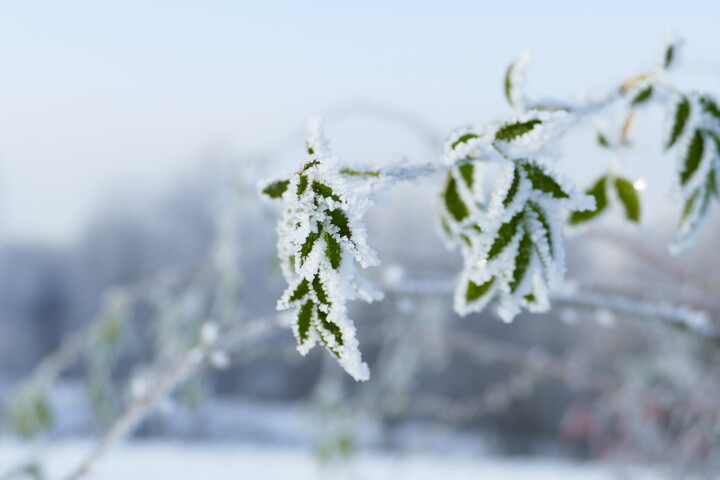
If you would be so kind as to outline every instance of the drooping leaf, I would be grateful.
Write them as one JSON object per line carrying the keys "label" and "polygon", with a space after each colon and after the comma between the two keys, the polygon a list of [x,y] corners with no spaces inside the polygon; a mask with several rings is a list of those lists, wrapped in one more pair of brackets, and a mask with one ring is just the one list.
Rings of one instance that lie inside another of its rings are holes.
{"label": "drooping leaf", "polygon": [[460,173],[468,188],[472,188],[473,186],[474,178],[473,173],[474,175],[474,165],[471,163],[462,164],[458,169]]}
{"label": "drooping leaf", "polygon": [[486,282],[480,285],[477,284],[471,280],[468,281],[465,298],[467,303],[470,303],[476,301],[488,293],[495,281],[494,277]]}
{"label": "drooping leaf", "polygon": [[342,248],[339,242],[333,236],[326,232],[325,235],[326,249],[325,253],[330,262],[333,269],[338,269],[342,261]]}
{"label": "drooping leaf", "polygon": [[704,138],[700,130],[696,130],[688,147],[683,163],[683,168],[680,174],[680,181],[681,185],[685,185],[690,179],[696,171],[699,166],[703,156],[705,146],[704,145]]}
{"label": "drooping leaf", "polygon": [[532,237],[527,229],[524,229],[524,233],[520,241],[515,261],[515,267],[513,271],[513,278],[509,285],[511,292],[515,292],[522,282],[529,268],[532,259],[533,245]]}
{"label": "drooping leaf", "polygon": [[604,134],[598,131],[597,136],[597,141],[599,145],[606,148],[610,148],[611,146],[610,142]]}
{"label": "drooping leaf", "polygon": [[682,134],[690,114],[690,103],[688,99],[683,96],[676,106],[674,115],[673,124],[670,137],[666,145],[667,149],[671,148],[678,140]]}
{"label": "drooping leaf", "polygon": [[556,180],[549,175],[536,163],[528,160],[521,160],[519,163],[525,171],[534,189],[550,194],[556,198],[568,198],[570,197],[562,188]]}
{"label": "drooping leaf", "polygon": [[457,222],[461,221],[469,215],[469,211],[468,208],[458,193],[456,179],[450,174],[449,174],[444,196],[445,205],[448,211]]}
{"label": "drooping leaf", "polygon": [[524,213],[523,211],[519,212],[507,222],[502,225],[498,231],[497,235],[489,251],[487,260],[490,261],[504,250],[511,242],[517,232],[522,220]]}
{"label": "drooping leaf", "polygon": [[272,182],[263,188],[262,193],[270,198],[275,199],[281,198],[284,193],[287,189],[290,182],[289,180],[280,180],[278,181]]}
{"label": "drooping leaf", "polygon": [[345,237],[348,239],[352,239],[352,234],[351,230],[349,226],[349,221],[347,216],[341,209],[335,209],[328,212],[328,214],[331,218],[331,223],[338,228],[340,235]]}
{"label": "drooping leaf", "polygon": [[312,300],[308,300],[300,307],[297,314],[297,318],[298,334],[300,338],[301,342],[303,342],[307,339],[309,330],[311,323],[315,304]]}
{"label": "drooping leaf", "polygon": [[547,215],[543,208],[535,202],[530,201],[528,204],[529,208],[535,213],[538,219],[544,230],[544,234],[549,247],[550,255],[553,256],[554,254],[554,245],[550,223],[548,220]]}
{"label": "drooping leaf", "polygon": [[318,232],[311,232],[308,236],[305,241],[301,246],[300,251],[300,258],[301,264],[303,263],[312,250],[315,242],[319,237],[320,239],[321,232],[319,229]]}
{"label": "drooping leaf", "polygon": [[503,205],[506,207],[511,204],[515,197],[518,191],[520,183],[521,177],[520,173],[517,169],[513,169],[513,179],[509,187],[506,195],[503,201]]}
{"label": "drooping leaf", "polygon": [[617,194],[625,212],[625,216],[628,220],[636,223],[640,221],[641,210],[639,193],[632,182],[624,178],[616,177],[614,183]]}
{"label": "drooping leaf", "polygon": [[705,96],[700,97],[699,101],[702,107],[704,112],[716,119],[720,121],[720,109],[717,104],[712,97],[707,95],[703,95]]}
{"label": "drooping leaf", "polygon": [[299,196],[303,194],[307,188],[308,183],[308,179],[306,175],[300,175],[297,188],[297,195]]}
{"label": "drooping leaf", "polygon": [[674,59],[675,53],[675,45],[676,44],[672,43],[666,48],[665,53],[663,59],[664,60],[663,65],[664,68],[667,69],[672,65]]}
{"label": "drooping leaf", "polygon": [[592,211],[573,211],[568,222],[572,225],[577,225],[591,220],[604,211],[607,205],[607,190],[606,192],[607,177],[603,176],[592,186],[585,193],[592,196],[595,198],[596,205],[596,209]]}
{"label": "drooping leaf", "polygon": [[328,304],[327,295],[325,291],[318,275],[316,275],[313,279],[312,285],[316,295],[319,302],[324,304]]}
{"label": "drooping leaf", "polygon": [[451,144],[451,149],[453,149],[460,144],[465,143],[474,138],[478,138],[477,134],[470,133],[466,133],[458,138],[458,139]]}
{"label": "drooping leaf", "polygon": [[289,299],[290,302],[294,302],[299,300],[305,297],[309,292],[309,282],[305,277],[296,288],[293,292]]}
{"label": "drooping leaf", "polygon": [[504,87],[505,95],[510,105],[514,107],[512,96],[512,91],[513,87],[512,82],[512,73],[516,63],[512,62],[507,68],[504,80]]}
{"label": "drooping leaf", "polygon": [[652,97],[653,91],[653,86],[651,85],[645,88],[636,94],[632,101],[632,106],[637,106],[642,104],[646,102]]}
{"label": "drooping leaf", "polygon": [[507,124],[502,127],[495,133],[495,140],[510,141],[531,131],[538,125],[543,122],[539,119],[535,119],[524,122],[519,122]]}

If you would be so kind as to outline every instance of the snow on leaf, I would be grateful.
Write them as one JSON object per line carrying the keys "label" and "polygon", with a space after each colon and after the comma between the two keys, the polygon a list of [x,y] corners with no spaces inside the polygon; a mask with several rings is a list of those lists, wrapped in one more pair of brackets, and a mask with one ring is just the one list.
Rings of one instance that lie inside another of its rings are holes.
{"label": "snow on leaf", "polygon": [[449,175],[448,178],[444,194],[444,199],[447,210],[458,223],[469,215],[469,211],[467,206],[459,195],[457,187],[457,183],[453,175]]}
{"label": "snow on leaf", "polygon": [[705,140],[700,130],[695,130],[691,140],[687,148],[683,161],[682,169],[679,174],[680,184],[684,186],[691,178],[698,168],[702,160],[705,147]]}
{"label": "snow on leaf", "polygon": [[290,182],[289,180],[279,180],[270,183],[263,188],[262,187],[261,193],[265,195],[271,199],[277,199],[281,198],[284,193],[287,189]]}
{"label": "snow on leaf", "polygon": [[595,218],[604,211],[608,203],[606,186],[608,177],[604,176],[599,179],[586,192],[587,194],[592,196],[595,200],[596,206],[594,210],[578,211],[574,211],[570,216],[569,221],[570,225],[576,225],[587,222]]}
{"label": "snow on leaf", "polygon": [[502,141],[510,141],[515,139],[530,132],[538,125],[543,122],[539,119],[533,119],[528,121],[511,123],[503,125],[495,134],[495,139]]}
{"label": "snow on leaf", "polygon": [[529,160],[521,160],[517,162],[524,170],[534,189],[551,195],[556,198],[570,198],[570,195],[564,191],[556,179],[553,178],[549,171],[538,164]]}

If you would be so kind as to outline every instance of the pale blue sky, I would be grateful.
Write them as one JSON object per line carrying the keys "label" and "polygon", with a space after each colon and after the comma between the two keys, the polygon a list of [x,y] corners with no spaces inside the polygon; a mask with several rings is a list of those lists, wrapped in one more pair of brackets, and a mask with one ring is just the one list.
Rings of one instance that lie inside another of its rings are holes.
{"label": "pale blue sky", "polygon": [[[508,111],[501,94],[501,78],[507,63],[526,48],[534,53],[530,74],[530,93],[572,95],[583,89],[603,89],[652,63],[659,42],[670,28],[687,40],[684,69],[677,81],[718,92],[720,84],[720,3],[706,1],[662,2],[513,2],[387,2],[71,1],[0,0],[0,233],[6,238],[66,241],[74,236],[108,190],[129,184],[155,189],[212,151],[240,156],[281,145],[310,116],[347,103],[364,101],[410,111],[444,134],[455,126],[488,120]],[[361,130],[338,124],[329,127],[345,155],[389,159],[402,152],[412,155],[421,150],[409,135],[394,135],[366,123]]]}

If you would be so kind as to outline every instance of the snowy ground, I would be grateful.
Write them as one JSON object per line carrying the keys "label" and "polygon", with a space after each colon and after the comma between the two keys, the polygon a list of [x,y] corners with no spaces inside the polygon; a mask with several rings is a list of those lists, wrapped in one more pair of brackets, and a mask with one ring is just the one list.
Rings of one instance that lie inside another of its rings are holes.
{"label": "snowy ground", "polygon": [[[498,480],[604,480],[628,478],[629,471],[615,467],[548,460],[458,457],[401,456],[377,454],[361,455],[344,468],[320,468],[316,460],[305,450],[294,448],[264,447],[230,444],[151,442],[135,442],[116,448],[102,461],[89,478],[99,480],[125,480],[129,479],[176,480],[204,479],[213,480],[318,479],[439,480],[479,479]],[[84,442],[65,442],[44,453],[46,474],[49,479],[61,478],[88,450],[91,444]],[[0,443],[0,472],[5,472],[27,458],[28,450],[26,446],[10,443]],[[658,478],[647,474],[639,475],[636,470],[633,479],[644,479]]]}

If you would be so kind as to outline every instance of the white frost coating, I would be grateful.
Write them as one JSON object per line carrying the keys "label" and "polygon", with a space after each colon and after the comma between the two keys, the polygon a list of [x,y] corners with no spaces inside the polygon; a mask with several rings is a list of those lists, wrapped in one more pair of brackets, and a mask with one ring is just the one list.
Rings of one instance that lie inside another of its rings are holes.
{"label": "white frost coating", "polygon": [[296,319],[292,327],[298,342],[298,351],[304,355],[319,341],[337,358],[340,365],[356,380],[368,380],[369,368],[362,360],[356,337],[356,328],[348,316],[346,305],[348,301],[359,298],[369,302],[382,298],[382,294],[375,290],[359,273],[355,262],[364,268],[380,264],[377,256],[367,243],[367,234],[361,218],[374,203],[369,197],[358,195],[348,187],[346,179],[340,172],[344,167],[330,152],[318,118],[309,121],[307,138],[308,154],[303,168],[290,176],[282,198],[285,208],[278,225],[278,253],[288,287],[278,301],[277,309],[296,309]]}

